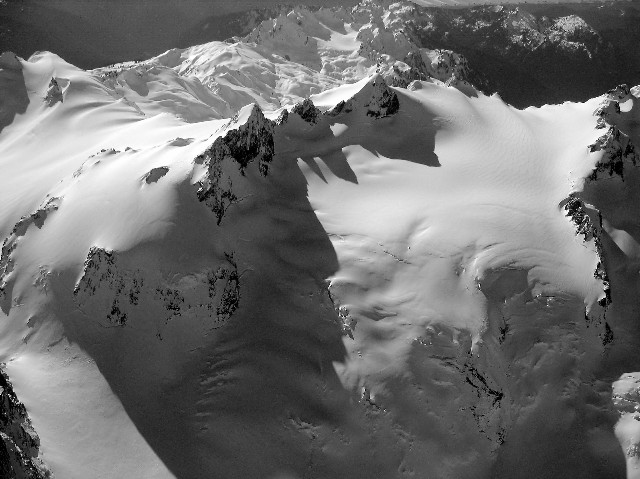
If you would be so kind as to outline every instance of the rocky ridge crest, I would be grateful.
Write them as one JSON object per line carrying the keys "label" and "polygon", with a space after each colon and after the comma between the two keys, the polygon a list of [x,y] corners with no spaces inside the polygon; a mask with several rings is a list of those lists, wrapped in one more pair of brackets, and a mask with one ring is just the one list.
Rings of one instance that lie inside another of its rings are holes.
{"label": "rocky ridge crest", "polygon": [[216,139],[212,145],[203,153],[196,158],[195,162],[205,166],[206,174],[198,183],[197,195],[199,200],[207,205],[216,216],[219,226],[228,208],[242,200],[234,191],[233,186],[234,173],[239,172],[243,177],[250,164],[255,163],[259,174],[265,178],[268,174],[269,167],[274,155],[274,131],[275,123],[265,117],[259,106],[251,105],[246,107],[227,124],[228,130],[226,134]]}

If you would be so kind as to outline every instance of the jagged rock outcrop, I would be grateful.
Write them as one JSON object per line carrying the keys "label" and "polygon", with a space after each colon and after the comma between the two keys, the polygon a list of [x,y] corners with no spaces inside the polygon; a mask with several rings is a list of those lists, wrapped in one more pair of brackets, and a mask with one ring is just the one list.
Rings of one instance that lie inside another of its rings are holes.
{"label": "jagged rock outcrop", "polygon": [[630,98],[631,90],[627,85],[621,85],[607,92],[604,100],[594,113],[597,118],[597,129],[606,129],[605,133],[588,147],[591,152],[602,152],[602,158],[597,162],[589,180],[593,181],[606,174],[610,177],[616,175],[624,180],[624,174],[625,168],[637,166],[640,160],[640,156],[629,136],[620,130],[616,124],[616,116],[621,113],[620,103]]}
{"label": "jagged rock outcrop", "polygon": [[283,109],[281,113],[278,116],[275,122],[276,125],[279,126],[284,124],[288,122],[289,112],[287,109]]}
{"label": "jagged rock outcrop", "polygon": [[[138,305],[141,289],[144,285],[141,271],[129,272],[120,271],[116,262],[116,255],[111,251],[96,247],[91,247],[83,266],[83,273],[81,279],[74,287],[74,295],[78,300],[80,308],[84,309],[88,305],[94,309],[100,309],[90,304],[92,297],[98,295],[97,300],[102,296],[110,303],[104,310],[106,318],[108,324],[122,326],[126,324],[128,316],[129,306]],[[106,290],[107,294],[100,296],[100,292]]]}
{"label": "jagged rock outcrop", "polygon": [[602,284],[603,296],[599,298],[598,304],[585,311],[585,319],[588,325],[595,324],[600,330],[598,335],[604,347],[613,342],[615,337],[612,329],[606,319],[606,312],[612,301],[610,281],[606,267],[606,259],[601,237],[602,233],[602,215],[594,208],[585,204],[578,194],[572,193],[565,201],[563,208],[565,214],[575,226],[577,235],[581,236],[585,244],[593,240],[598,261],[592,276]]}
{"label": "jagged rock outcrop", "polygon": [[59,102],[63,102],[64,98],[63,97],[63,92],[57,79],[52,77],[44,100],[50,108]]}
{"label": "jagged rock outcrop", "polygon": [[[595,210],[593,207],[589,207],[574,193],[567,198],[563,206],[566,215],[574,225],[576,229],[576,234],[582,236],[585,243],[594,241],[595,248],[599,261],[594,272],[594,277],[602,282],[604,295],[599,301],[600,306],[605,308],[611,304],[611,293],[609,279],[606,271],[605,264],[604,251],[601,238],[602,224],[602,218],[599,211]],[[593,219],[597,217],[597,224]]]}
{"label": "jagged rock outcrop", "polygon": [[319,115],[322,113],[318,108],[317,109],[311,100],[307,98],[302,102],[296,104],[291,111],[291,113],[296,114],[302,118],[306,122],[314,124],[317,123]]}
{"label": "jagged rock outcrop", "polygon": [[467,59],[463,56],[451,50],[443,49],[435,49],[430,56],[431,62],[432,76],[446,82],[451,85],[455,85],[456,81],[465,81],[471,77],[471,70]]}
{"label": "jagged rock outcrop", "polygon": [[399,100],[397,95],[387,84],[381,75],[374,75],[369,81],[366,86],[359,91],[355,96],[348,100],[339,102],[334,108],[324,113],[329,116],[334,116],[360,109],[364,110],[366,115],[377,119],[387,117],[396,114],[400,108]]}
{"label": "jagged rock outcrop", "polygon": [[40,440],[32,425],[24,404],[20,402],[14,391],[8,376],[4,368],[4,364],[0,364],[0,476],[4,479],[39,479],[52,478],[53,476],[39,456]]}
{"label": "jagged rock outcrop", "polygon": [[11,306],[11,285],[12,281],[11,274],[14,268],[13,253],[18,246],[20,239],[24,236],[31,225],[35,225],[39,230],[43,226],[49,214],[57,210],[61,203],[62,199],[57,197],[51,197],[39,208],[33,213],[20,219],[14,226],[9,236],[4,239],[0,255],[0,308],[7,314]]}
{"label": "jagged rock outcrop", "polygon": [[247,166],[252,163],[256,163],[260,175],[266,177],[274,154],[274,131],[275,123],[265,118],[260,108],[256,105],[250,105],[242,110],[238,116],[231,120],[227,126],[228,130],[226,134],[216,139],[212,145],[203,153],[196,158],[195,163],[205,165],[207,171],[205,177],[198,182],[197,196],[201,202],[205,202],[216,216],[218,225],[222,222],[228,208],[241,200],[234,191],[233,184],[234,172],[239,172],[244,177]]}
{"label": "jagged rock outcrop", "polygon": [[152,169],[143,176],[143,179],[146,184],[156,183],[169,172],[169,167],[157,167]]}
{"label": "jagged rock outcrop", "polygon": [[371,82],[373,90],[370,100],[364,105],[367,109],[367,115],[377,118],[385,117],[397,113],[400,107],[399,101],[396,93],[391,90],[383,79],[379,76],[373,78]]}
{"label": "jagged rock outcrop", "polygon": [[89,252],[85,261],[82,274],[74,289],[74,299],[80,310],[86,315],[96,319],[106,326],[122,327],[151,311],[158,311],[157,317],[165,323],[178,318],[190,319],[205,318],[211,329],[219,328],[228,321],[239,306],[240,296],[240,276],[233,253],[226,253],[224,262],[216,268],[208,268],[186,275],[174,275],[169,279],[127,265],[121,254],[98,247],[92,247]]}

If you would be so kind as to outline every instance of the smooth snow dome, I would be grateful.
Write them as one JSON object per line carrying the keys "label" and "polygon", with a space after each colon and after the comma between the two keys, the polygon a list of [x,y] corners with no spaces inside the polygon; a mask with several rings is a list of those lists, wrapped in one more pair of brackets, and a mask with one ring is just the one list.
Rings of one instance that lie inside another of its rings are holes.
{"label": "smooth snow dome", "polygon": [[[640,182],[632,141],[638,141],[638,89],[617,89],[591,101],[517,110],[496,95],[486,96],[453,75],[389,86],[409,50],[429,60],[434,52],[412,49],[403,36],[388,34],[395,15],[368,2],[359,14],[298,8],[262,24],[247,38],[171,50],[150,60],[84,71],[45,51],[25,60],[5,53],[0,59],[0,92],[13,98],[0,113],[0,359],[40,438],[38,455],[56,478],[456,478],[621,477],[635,477],[640,448],[636,360],[640,237],[636,217]],[[387,51],[375,62],[362,44]]]}

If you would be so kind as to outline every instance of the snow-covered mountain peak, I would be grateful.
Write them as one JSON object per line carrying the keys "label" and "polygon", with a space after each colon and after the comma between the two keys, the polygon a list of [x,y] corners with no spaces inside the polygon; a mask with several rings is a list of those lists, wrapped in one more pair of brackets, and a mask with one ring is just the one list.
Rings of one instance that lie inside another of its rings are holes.
{"label": "snow-covered mountain peak", "polygon": [[[423,48],[443,13],[425,14],[410,2],[364,2],[351,9],[286,8],[245,37],[170,50],[152,59],[84,71],[47,52],[23,60],[7,54],[0,57],[0,198],[0,364],[0,419],[11,412],[9,427],[0,420],[0,460],[7,449],[16,467],[46,478],[43,460],[57,478],[309,477],[313,478],[512,477],[514,471],[535,475],[544,467],[570,477],[611,477],[624,468],[619,439],[631,464],[640,457],[635,425],[637,374],[620,374],[637,369],[640,243],[637,215],[640,195],[638,87],[621,86],[588,101],[518,109],[467,84],[470,68],[464,57],[449,50]],[[460,31],[482,34],[510,17],[509,46],[534,52],[550,27],[506,7],[492,8],[473,24],[461,20]],[[559,23],[565,39],[585,26]],[[448,20],[464,17],[451,9]]]}
{"label": "snow-covered mountain peak", "polygon": [[[351,9],[297,7],[283,10],[276,18],[263,21],[244,38],[235,38],[227,42],[213,42],[184,49],[173,49],[153,59],[134,65],[123,65],[97,70],[120,96],[138,105],[145,114],[154,114],[155,102],[149,102],[145,91],[153,92],[158,82],[174,84],[178,81],[172,75],[190,79],[178,86],[180,98],[184,89],[199,102],[211,107],[221,117],[230,116],[237,108],[256,102],[264,111],[275,111],[286,105],[291,106],[317,93],[345,83],[354,83],[377,72],[383,75],[388,84],[405,86],[415,79],[445,81],[454,86],[471,87],[464,81],[469,75],[469,67],[464,57],[444,49],[431,50],[419,47],[403,30],[404,16],[411,14],[412,4],[397,2],[385,6],[372,2],[364,2]],[[188,119],[186,109],[175,112]],[[200,83],[215,93],[211,98]],[[192,103],[183,100],[183,104],[198,111]]]}
{"label": "snow-covered mountain peak", "polygon": [[376,118],[383,118],[395,114],[399,110],[400,106],[397,94],[388,86],[381,74],[374,74],[374,75],[358,83],[361,87],[354,96],[345,101],[343,99],[327,112],[328,115],[335,116],[344,113],[349,113],[355,110],[363,111],[366,115]]}

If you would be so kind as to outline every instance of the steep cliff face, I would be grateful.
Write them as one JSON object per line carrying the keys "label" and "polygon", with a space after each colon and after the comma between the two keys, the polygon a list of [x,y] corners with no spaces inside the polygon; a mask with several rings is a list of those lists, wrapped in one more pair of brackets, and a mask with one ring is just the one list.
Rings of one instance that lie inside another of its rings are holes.
{"label": "steep cliff face", "polygon": [[158,339],[162,339],[161,326],[173,320],[193,320],[196,316],[208,323],[208,327],[213,330],[224,326],[239,306],[240,298],[240,285],[238,269],[232,253],[226,254],[226,261],[217,268],[195,271],[188,275],[167,280],[138,268],[133,270],[124,266],[116,253],[100,248],[92,247],[85,261],[82,276],[73,290],[76,303],[83,314],[92,317],[105,327],[124,327],[132,322],[134,328],[137,318],[151,311],[158,312],[157,318],[160,322],[157,335]]}
{"label": "steep cliff face", "polygon": [[[306,122],[314,124],[318,122],[318,116],[322,113],[313,103],[310,99],[306,99],[302,102],[297,104],[293,107],[291,112],[299,116]],[[288,110],[284,110],[285,112]]]}
{"label": "steep cliff face", "polygon": [[0,477],[8,479],[43,479],[52,478],[53,476],[39,457],[40,440],[32,425],[24,405],[20,402],[15,393],[12,385],[4,368],[4,364],[0,364]]}
{"label": "steep cliff face", "polygon": [[621,85],[607,93],[602,103],[594,113],[598,118],[597,128],[606,130],[604,134],[598,138],[596,142],[589,146],[591,152],[602,152],[602,158],[597,164],[589,179],[594,180],[608,176],[618,175],[623,180],[625,169],[635,168],[640,160],[640,155],[628,134],[620,130],[616,123],[621,113],[620,103],[633,102],[633,98],[630,89],[627,85]]}
{"label": "steep cliff face", "polygon": [[58,209],[62,200],[58,197],[49,197],[42,206],[29,216],[22,217],[14,226],[9,236],[4,239],[2,246],[0,257],[0,307],[4,313],[8,313],[12,306],[12,293],[13,279],[12,275],[15,265],[13,255],[21,239],[27,232],[30,227],[34,226],[39,229],[43,226],[47,218],[50,214]]}
{"label": "steep cliff face", "polygon": [[564,208],[575,212],[572,216],[574,222],[579,225],[578,231],[586,239],[593,237],[600,260],[593,275],[603,282],[605,295],[600,301],[600,323],[604,322],[604,329],[599,335],[607,351],[606,367],[612,387],[612,412],[616,412],[615,434],[621,446],[627,465],[627,478],[638,478],[637,373],[635,361],[624,357],[625,343],[633,342],[637,336],[637,327],[632,317],[639,307],[638,294],[640,287],[637,275],[637,268],[639,263],[638,246],[640,228],[634,213],[640,205],[640,197],[637,192],[640,185],[640,172],[635,144],[638,138],[635,126],[640,112],[638,108],[638,89],[620,85],[603,95],[600,104],[593,114],[596,118],[596,130],[603,133],[587,148],[596,159],[592,172],[585,178],[582,186]]}
{"label": "steep cliff face", "polygon": [[235,117],[227,125],[228,132],[223,136],[218,138],[204,153],[196,158],[196,164],[205,166],[206,172],[203,178],[199,180],[199,187],[197,193],[199,200],[206,203],[216,216],[218,225],[222,222],[226,211],[231,205],[236,204],[243,199],[234,188],[233,182],[238,173],[243,176],[251,163],[255,163],[257,169],[260,175],[267,176],[274,153],[274,123],[266,118],[257,104],[246,107]]}
{"label": "steep cliff face", "polygon": [[591,308],[586,311],[585,318],[589,323],[595,323],[603,330],[600,334],[604,346],[613,340],[610,328],[605,319],[606,308],[611,304],[611,292],[609,279],[606,268],[605,255],[602,243],[602,217],[599,211],[591,206],[587,206],[579,197],[579,195],[572,193],[561,205],[566,215],[576,227],[576,235],[586,243],[592,243],[598,257],[598,261],[594,271],[594,278],[602,282],[602,294],[598,301],[599,308]]}

